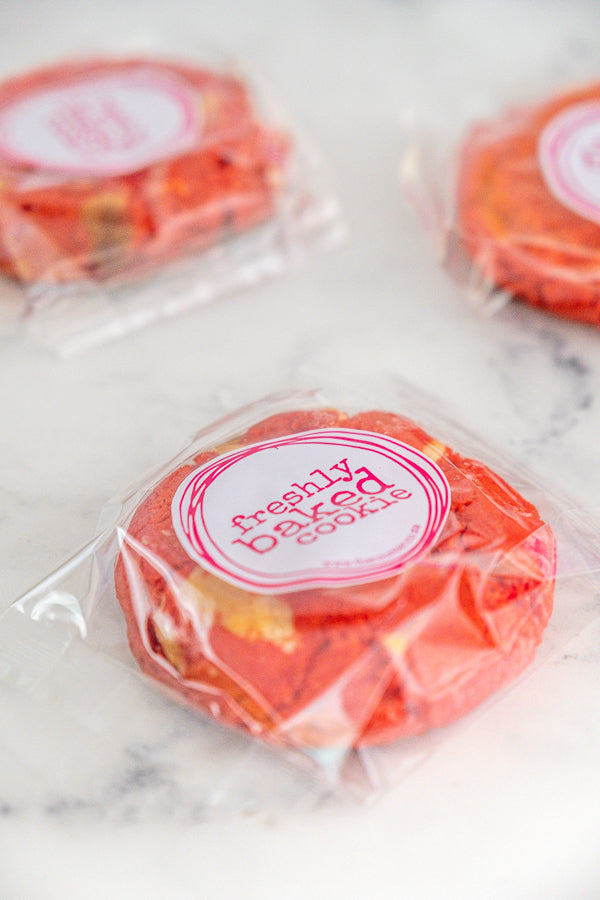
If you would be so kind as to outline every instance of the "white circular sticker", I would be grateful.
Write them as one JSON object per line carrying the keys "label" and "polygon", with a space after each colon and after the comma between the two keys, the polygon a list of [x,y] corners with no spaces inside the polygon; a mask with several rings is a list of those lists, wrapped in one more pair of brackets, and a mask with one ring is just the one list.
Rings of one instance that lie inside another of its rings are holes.
{"label": "white circular sticker", "polygon": [[245,590],[278,593],[320,586],[335,586],[378,580],[393,575],[432,545],[438,538],[450,508],[450,490],[443,472],[430,458],[414,448],[383,435],[347,429],[322,429],[276,438],[224,454],[190,473],[178,488],[172,503],[172,518],[176,534],[188,554],[204,568]]}
{"label": "white circular sticker", "polygon": [[538,151],[539,161],[547,186],[557,199],[576,213],[592,221],[600,223],[600,102],[584,102],[568,108],[556,116],[547,124],[540,137]]}
{"label": "white circular sticker", "polygon": [[0,153],[19,163],[49,170],[102,175],[117,175],[134,171],[168,155],[185,151],[198,136],[201,126],[201,112],[189,87],[180,79],[160,71],[144,67],[121,73],[99,73],[83,77],[80,81],[34,89],[28,94],[0,108]]}

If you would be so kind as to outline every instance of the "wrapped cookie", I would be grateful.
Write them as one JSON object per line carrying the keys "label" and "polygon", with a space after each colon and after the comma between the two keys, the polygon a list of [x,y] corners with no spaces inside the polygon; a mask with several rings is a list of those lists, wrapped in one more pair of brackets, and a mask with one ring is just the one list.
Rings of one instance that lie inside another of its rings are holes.
{"label": "wrapped cookie", "polygon": [[0,85],[0,164],[2,225],[0,251],[0,268],[5,275],[25,283],[54,283],[87,280],[103,282],[131,277],[136,271],[215,243],[267,219],[275,210],[278,189],[282,189],[290,138],[282,132],[270,130],[258,120],[248,86],[233,76],[190,65],[150,58],[102,59],[68,62],[10,79]]}
{"label": "wrapped cookie", "polygon": [[302,747],[381,744],[452,721],[516,675],[530,662],[552,610],[556,544],[551,530],[535,509],[482,463],[462,457],[407,418],[385,411],[346,412],[323,408],[275,415],[170,472],[140,504],[123,534],[115,574],[116,593],[125,615],[131,649],[145,672],[215,718],[270,741]]}
{"label": "wrapped cookie", "polygon": [[[100,662],[106,671],[96,697],[86,692],[84,720],[96,720],[89,707],[106,710],[102,694],[113,677],[143,678],[153,696],[166,698],[154,728],[165,729],[172,710],[185,707],[202,723],[228,736],[240,755],[257,746],[315,776],[320,783],[362,792],[378,786],[395,753],[401,771],[403,748],[427,734],[441,738],[447,725],[465,716],[531,666],[557,606],[561,640],[565,638],[564,617],[580,623],[576,611],[594,581],[598,563],[583,516],[566,512],[564,503],[429,407],[410,389],[390,404],[366,406],[362,397],[299,393],[264,400],[204,430],[180,455],[124,495],[106,516],[98,537],[69,564],[12,606],[0,622],[8,647],[11,628],[42,634],[49,627],[59,644],[44,656],[56,674],[76,647],[80,673]],[[9,664],[0,658],[7,682],[28,684],[12,651]]]}
{"label": "wrapped cookie", "polygon": [[336,206],[319,180],[318,166],[294,130],[275,113],[250,79],[229,66],[152,55],[118,56],[100,55],[81,60],[69,60],[12,77],[0,83],[0,273],[8,290],[21,286],[25,311],[37,335],[65,352],[108,337],[263,278],[284,267],[314,241],[331,235],[337,226]]}
{"label": "wrapped cookie", "polygon": [[465,287],[473,303],[495,309],[510,297],[528,303],[555,315],[596,325],[600,324],[600,192],[598,188],[598,152],[600,129],[600,85],[590,83],[541,100],[514,102],[498,113],[478,116],[464,123],[462,133],[446,141],[438,136],[437,148],[432,134],[414,139],[404,158],[403,179],[408,194],[434,241],[441,261]]}

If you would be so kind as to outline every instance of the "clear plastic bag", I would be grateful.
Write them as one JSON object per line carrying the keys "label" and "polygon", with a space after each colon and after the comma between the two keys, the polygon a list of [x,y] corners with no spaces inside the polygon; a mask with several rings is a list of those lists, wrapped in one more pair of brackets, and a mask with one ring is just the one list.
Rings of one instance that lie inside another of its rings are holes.
{"label": "clear plastic bag", "polygon": [[298,392],[269,397],[204,429],[179,455],[104,508],[97,536],[68,563],[17,601],[0,618],[0,694],[7,731],[4,752],[35,769],[42,768],[57,793],[73,790],[93,799],[134,767],[157,771],[151,802],[173,804],[184,794],[200,809],[285,806],[322,797],[325,791],[363,799],[395,781],[443,740],[452,726],[596,617],[600,562],[596,523],[452,422],[416,390],[393,385],[376,397],[356,391]]}
{"label": "clear plastic bag", "polygon": [[416,127],[408,142],[401,169],[403,188],[432,242],[437,259],[465,290],[472,305],[493,313],[513,297],[558,316],[600,325],[600,189],[598,148],[600,144],[600,84],[597,79],[574,87],[558,87],[534,97],[528,89],[520,100],[513,97],[502,106],[479,103],[477,109],[454,110],[454,122],[431,127]]}
{"label": "clear plastic bag", "polygon": [[19,284],[23,294],[14,302],[34,337],[66,354],[268,278],[295,263],[311,248],[335,239],[341,234],[339,213],[315,155],[253,78],[221,60],[183,59],[171,53],[139,52],[117,55],[103,52],[38,68],[4,80],[0,85],[0,272],[10,295]]}

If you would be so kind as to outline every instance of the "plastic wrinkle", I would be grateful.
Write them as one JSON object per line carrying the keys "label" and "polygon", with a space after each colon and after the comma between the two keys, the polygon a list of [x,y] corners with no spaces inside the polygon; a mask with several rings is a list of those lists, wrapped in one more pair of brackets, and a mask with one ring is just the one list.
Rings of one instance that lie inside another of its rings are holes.
{"label": "plastic wrinkle", "polygon": [[[533,506],[483,463],[462,456],[405,417],[378,410],[352,415],[330,408],[286,410],[250,424],[210,449],[181,460],[144,495],[127,526],[121,528],[120,552],[115,567],[116,594],[126,620],[130,648],[142,671],[178,697],[228,726],[238,728],[271,743],[312,753],[321,748],[351,749],[387,743],[437,727],[462,716],[516,676],[531,662],[552,610],[556,556],[554,535]],[[326,428],[348,428],[386,435],[423,452],[441,468],[451,488],[451,510],[438,542],[392,577],[368,584],[309,589],[267,596],[249,592],[207,571],[187,555],[174,530],[170,505],[181,482],[197,467],[226,452],[272,438]]]}

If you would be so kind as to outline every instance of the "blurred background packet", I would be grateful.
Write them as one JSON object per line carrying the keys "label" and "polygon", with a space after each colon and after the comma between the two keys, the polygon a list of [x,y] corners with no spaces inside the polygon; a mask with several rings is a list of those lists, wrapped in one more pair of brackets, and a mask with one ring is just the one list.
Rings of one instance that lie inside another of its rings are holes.
{"label": "blurred background packet", "polygon": [[564,318],[600,325],[600,186],[598,149],[600,145],[600,80],[596,74],[574,68],[573,72],[554,73],[520,86],[504,85],[504,92],[465,95],[442,114],[432,114],[429,121],[419,120],[419,114],[412,115],[401,165],[401,184],[427,235],[437,260],[458,284],[474,307],[493,313],[513,298]]}
{"label": "blurred background packet", "polygon": [[337,241],[343,234],[340,214],[317,155],[291,124],[260,79],[223,56],[208,51],[185,57],[168,46],[144,49],[137,43],[134,52],[117,52],[101,48],[6,77],[0,85],[0,311],[8,328],[21,319],[36,339],[66,355],[277,275],[304,258],[308,250]]}
{"label": "blurred background packet", "polygon": [[597,521],[462,428],[419,391],[392,379],[375,395],[363,388],[285,393],[268,397],[205,428],[173,459],[105,506],[96,537],[68,562],[8,608],[0,620],[0,706],[5,727],[6,778],[26,777],[31,790],[43,771],[46,792],[87,797],[90,806],[107,797],[132,766],[155,801],[172,807],[181,791],[202,809],[263,809],[316,800],[331,792],[350,798],[371,797],[400,778],[453,732],[450,725],[554,652],[598,615],[600,556]]}

